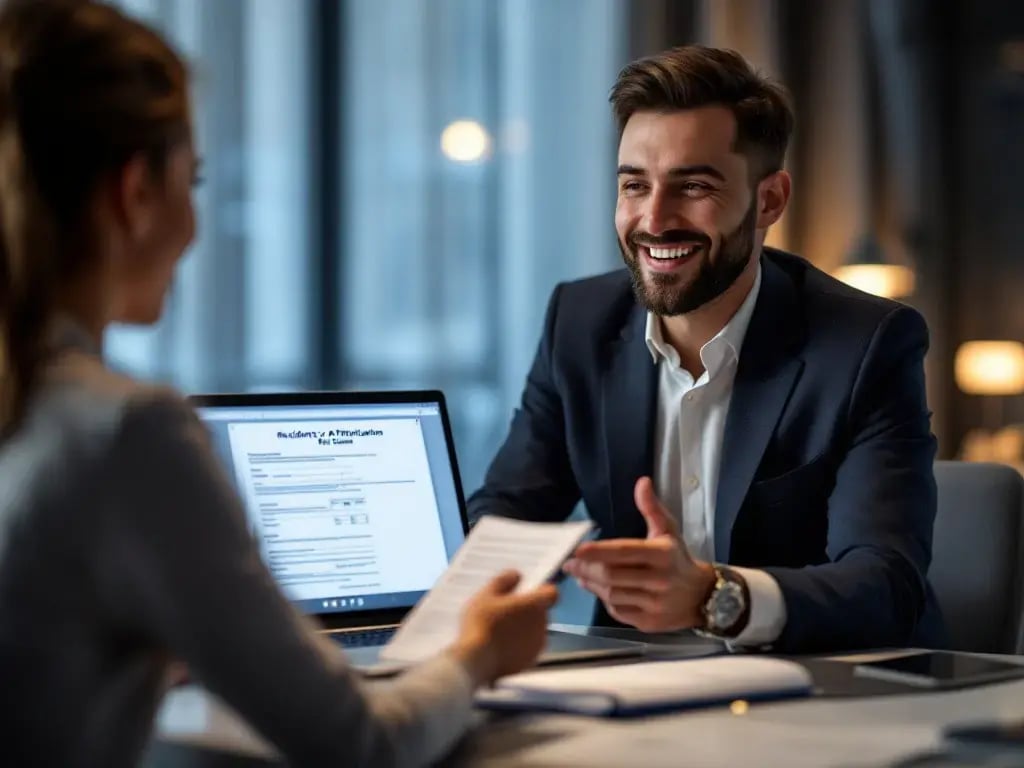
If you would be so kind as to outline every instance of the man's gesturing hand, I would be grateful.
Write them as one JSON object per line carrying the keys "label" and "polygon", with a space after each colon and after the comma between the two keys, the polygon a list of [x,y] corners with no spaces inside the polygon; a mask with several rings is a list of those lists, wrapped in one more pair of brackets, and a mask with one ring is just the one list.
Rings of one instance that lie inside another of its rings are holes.
{"label": "man's gesturing hand", "polygon": [[647,521],[647,539],[614,539],[581,544],[564,567],[565,572],[576,578],[580,585],[600,598],[612,617],[646,632],[665,632],[701,626],[704,622],[701,608],[715,581],[712,565],[692,557],[681,537],[676,522],[656,495],[650,477],[642,477],[637,481],[634,494],[637,508]]}

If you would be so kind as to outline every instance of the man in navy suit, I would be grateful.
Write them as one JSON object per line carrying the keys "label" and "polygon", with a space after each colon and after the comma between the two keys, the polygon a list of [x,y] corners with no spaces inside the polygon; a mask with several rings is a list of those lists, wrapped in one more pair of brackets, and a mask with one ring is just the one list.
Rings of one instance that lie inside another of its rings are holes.
{"label": "man in navy suit", "polygon": [[485,513],[541,521],[563,521],[581,498],[604,538],[580,546],[565,570],[600,599],[595,623],[631,625],[650,633],[696,628],[739,645],[793,652],[942,643],[941,621],[927,579],[936,501],[932,464],[936,448],[925,398],[923,361],[929,339],[922,316],[907,306],[852,290],[795,256],[762,246],[767,230],[782,215],[790,195],[791,178],[781,167],[794,120],[786,92],[732,52],[691,45],[635,62],[621,72],[610,97],[620,130],[616,231],[627,270],[557,286],[551,298],[540,345],[508,435],[478,492],[468,501],[471,520]]}

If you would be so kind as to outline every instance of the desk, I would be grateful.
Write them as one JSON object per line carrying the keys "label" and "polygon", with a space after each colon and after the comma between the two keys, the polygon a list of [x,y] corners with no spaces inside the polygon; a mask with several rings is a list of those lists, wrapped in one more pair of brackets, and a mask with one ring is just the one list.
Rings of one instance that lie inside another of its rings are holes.
{"label": "desk", "polygon": [[[845,768],[890,765],[940,745],[940,728],[954,722],[978,719],[1024,719],[1024,680],[950,692],[879,695],[861,698],[819,698],[753,705],[745,716],[732,715],[726,708],[686,712],[633,721],[545,715],[486,718],[444,765],[530,768],[588,766],[614,768],[626,766],[664,767],[811,766],[841,766]],[[261,760],[190,756],[180,745],[199,744],[236,755],[267,756],[267,749],[258,738],[228,710],[197,689],[184,689],[171,693],[158,718],[158,737],[165,746],[156,746],[148,764],[156,768],[217,767],[275,764]]]}

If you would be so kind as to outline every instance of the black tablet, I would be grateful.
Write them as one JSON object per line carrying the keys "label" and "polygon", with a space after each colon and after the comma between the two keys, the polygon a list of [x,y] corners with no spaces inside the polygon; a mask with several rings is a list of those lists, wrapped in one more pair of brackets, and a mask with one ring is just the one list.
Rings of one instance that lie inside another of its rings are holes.
{"label": "black tablet", "polygon": [[927,688],[959,687],[1020,677],[1024,677],[1024,665],[998,659],[953,652],[934,651],[857,664],[854,671],[856,676],[873,678]]}

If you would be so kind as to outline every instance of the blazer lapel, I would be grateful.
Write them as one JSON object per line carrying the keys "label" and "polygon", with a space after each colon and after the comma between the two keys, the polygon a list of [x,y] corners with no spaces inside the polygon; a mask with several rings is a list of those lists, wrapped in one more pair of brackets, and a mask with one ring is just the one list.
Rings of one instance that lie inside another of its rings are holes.
{"label": "blazer lapel", "polygon": [[731,532],[741,505],[746,496],[758,466],[804,363],[795,351],[803,332],[797,293],[789,276],[769,259],[762,257],[762,286],[741,351],[725,426],[715,510],[715,553],[717,561],[728,562],[730,554]]}
{"label": "blazer lapel", "polygon": [[608,364],[602,375],[602,398],[612,529],[604,532],[604,537],[646,537],[646,525],[635,506],[633,489],[638,478],[653,472],[653,446],[657,401],[657,369],[645,342],[646,314],[638,305],[632,312],[620,336],[610,343]]}

